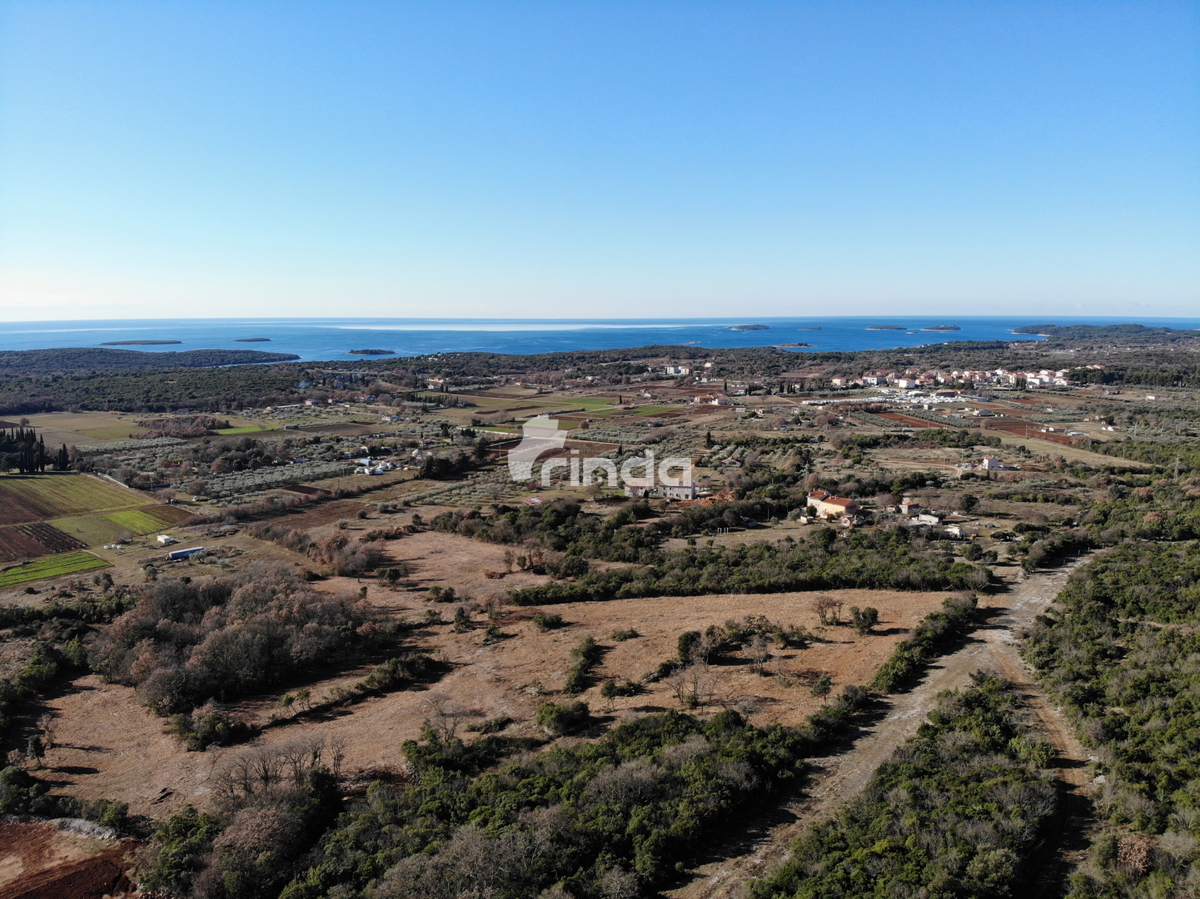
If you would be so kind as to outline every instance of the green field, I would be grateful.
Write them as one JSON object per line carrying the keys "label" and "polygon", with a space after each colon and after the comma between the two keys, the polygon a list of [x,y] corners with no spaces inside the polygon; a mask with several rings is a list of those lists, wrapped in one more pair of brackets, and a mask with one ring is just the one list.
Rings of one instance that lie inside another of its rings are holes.
{"label": "green field", "polygon": [[122,486],[84,475],[62,473],[0,478],[0,508],[7,502],[24,504],[40,513],[37,517],[53,518],[71,515],[113,511],[147,504],[146,498]]}
{"label": "green field", "polygon": [[252,425],[247,426],[219,429],[216,433],[222,436],[239,435],[272,431],[281,430],[280,426],[276,425]]}
{"label": "green field", "polygon": [[53,520],[50,524],[89,545],[100,545],[115,541],[120,534],[127,532],[137,535],[143,535],[171,527],[188,518],[190,513],[179,507],[161,506],[153,506],[145,508],[104,514],[77,516]]}
{"label": "green field", "polygon": [[91,546],[113,543],[123,531],[129,530],[110,521],[105,515],[98,514],[52,520],[50,524],[62,531]]}
{"label": "green field", "polygon": [[110,566],[109,563],[87,552],[74,552],[44,557],[23,565],[0,572],[0,589],[22,585],[47,578],[80,573]]}
{"label": "green field", "polygon": [[151,509],[140,509],[107,514],[105,518],[124,529],[136,534],[146,534],[163,528],[167,524]]}

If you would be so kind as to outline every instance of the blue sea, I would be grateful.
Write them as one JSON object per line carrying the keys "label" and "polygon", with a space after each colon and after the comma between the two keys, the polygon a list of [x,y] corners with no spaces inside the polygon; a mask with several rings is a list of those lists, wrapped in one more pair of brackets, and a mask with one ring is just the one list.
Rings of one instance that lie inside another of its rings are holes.
{"label": "blue sea", "polygon": [[[367,358],[348,355],[349,349],[390,349],[400,356],[477,351],[516,354],[627,348],[649,345],[686,345],[710,348],[753,347],[807,342],[812,347],[795,352],[840,351],[897,348],[958,341],[1039,339],[1031,335],[1013,335],[1013,328],[1036,324],[1107,324],[1130,323],[1191,329],[1200,328],[1200,318],[962,317],[898,317],[732,318],[617,320],[485,319],[299,319],[281,318],[75,321],[0,323],[0,350],[94,347],[106,342],[136,340],[181,340],[181,344],[124,347],[144,351],[179,351],[197,349],[247,349],[294,354],[307,361]],[[956,325],[962,330],[947,332],[921,330],[935,325]],[[765,324],[766,330],[736,331],[734,325]],[[904,330],[871,330],[872,326],[902,326]],[[240,343],[247,338],[269,338],[269,342]]]}

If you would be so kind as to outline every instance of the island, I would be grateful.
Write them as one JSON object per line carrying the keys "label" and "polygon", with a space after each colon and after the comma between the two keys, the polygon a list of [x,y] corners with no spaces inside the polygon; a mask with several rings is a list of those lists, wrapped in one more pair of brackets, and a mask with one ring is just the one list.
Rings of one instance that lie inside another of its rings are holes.
{"label": "island", "polygon": [[768,330],[769,326],[758,324],[749,324],[745,325],[732,326],[729,330],[736,331],[753,331]]}
{"label": "island", "polygon": [[889,325],[879,325],[875,326],[868,326],[865,330],[872,331],[904,331],[908,330],[907,326]]}
{"label": "island", "polygon": [[962,330],[960,326],[949,324],[944,325],[937,325],[924,328],[920,330],[934,332],[953,332]]}
{"label": "island", "polygon": [[795,343],[786,343],[774,345],[777,348],[810,348],[814,345],[808,343],[800,342]]}
{"label": "island", "polygon": [[251,338],[235,339],[231,342],[240,343],[248,343],[271,342],[272,338],[259,337]]}
{"label": "island", "polygon": [[818,331],[822,330],[822,326],[809,326],[807,327],[798,327],[797,330],[806,331]]}
{"label": "island", "polygon": [[395,355],[395,351],[386,349],[368,348],[370,349],[358,349],[347,351],[348,355],[374,356]]}
{"label": "island", "polygon": [[176,345],[184,343],[180,340],[127,340],[123,341],[102,342],[99,346],[144,346],[167,345]]}

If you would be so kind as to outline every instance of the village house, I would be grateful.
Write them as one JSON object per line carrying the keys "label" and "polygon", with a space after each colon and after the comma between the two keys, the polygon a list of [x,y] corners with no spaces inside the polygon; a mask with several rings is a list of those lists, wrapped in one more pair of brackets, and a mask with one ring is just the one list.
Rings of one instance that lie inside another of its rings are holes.
{"label": "village house", "polygon": [[807,499],[807,505],[815,509],[818,517],[826,520],[843,518],[858,510],[859,506],[856,502],[850,499],[836,496],[821,490],[808,494]]}
{"label": "village house", "polygon": [[644,498],[655,497],[673,500],[695,500],[699,493],[699,489],[694,485],[681,485],[677,486],[659,485],[654,485],[653,480],[644,478],[627,478],[624,483],[624,494],[630,498]]}

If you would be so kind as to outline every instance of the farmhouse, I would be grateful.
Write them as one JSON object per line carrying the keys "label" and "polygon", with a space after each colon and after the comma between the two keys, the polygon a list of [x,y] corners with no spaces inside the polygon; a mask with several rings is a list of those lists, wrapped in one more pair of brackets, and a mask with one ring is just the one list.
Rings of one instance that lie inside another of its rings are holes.
{"label": "farmhouse", "polygon": [[695,485],[685,485],[673,486],[661,485],[655,486],[652,479],[640,478],[627,478],[624,483],[624,492],[627,497],[636,498],[657,497],[675,500],[693,500],[698,496],[699,490]]}
{"label": "farmhouse", "polygon": [[819,518],[826,519],[840,519],[858,510],[859,506],[856,502],[850,499],[835,496],[824,491],[819,490],[807,495],[807,504],[815,509]]}

